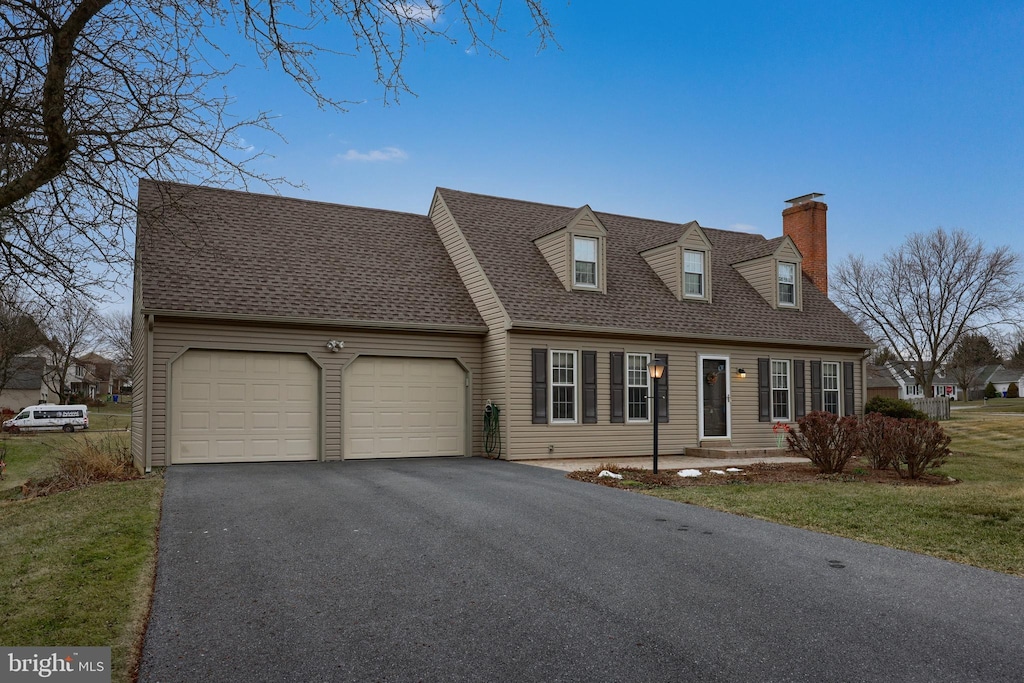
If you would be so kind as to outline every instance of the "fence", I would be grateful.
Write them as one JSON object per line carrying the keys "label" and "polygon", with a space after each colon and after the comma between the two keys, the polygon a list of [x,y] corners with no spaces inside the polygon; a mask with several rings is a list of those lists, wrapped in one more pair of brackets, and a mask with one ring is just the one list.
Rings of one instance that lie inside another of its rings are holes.
{"label": "fence", "polygon": [[916,409],[925,413],[933,420],[948,420],[950,417],[950,400],[945,397],[931,398],[911,399],[910,402]]}

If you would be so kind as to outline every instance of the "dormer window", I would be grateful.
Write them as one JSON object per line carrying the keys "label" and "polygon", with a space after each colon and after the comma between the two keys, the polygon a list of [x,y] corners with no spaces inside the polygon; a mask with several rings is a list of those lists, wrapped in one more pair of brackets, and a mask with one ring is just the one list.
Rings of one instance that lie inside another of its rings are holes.
{"label": "dormer window", "polygon": [[684,250],[684,294],[686,297],[699,298],[704,298],[705,294],[705,275],[704,252],[698,251]]}
{"label": "dormer window", "polygon": [[580,237],[576,236],[573,241],[574,245],[574,286],[581,287],[598,288],[598,240],[594,238]]}
{"label": "dormer window", "polygon": [[796,306],[796,264],[785,262],[778,262],[778,306]]}

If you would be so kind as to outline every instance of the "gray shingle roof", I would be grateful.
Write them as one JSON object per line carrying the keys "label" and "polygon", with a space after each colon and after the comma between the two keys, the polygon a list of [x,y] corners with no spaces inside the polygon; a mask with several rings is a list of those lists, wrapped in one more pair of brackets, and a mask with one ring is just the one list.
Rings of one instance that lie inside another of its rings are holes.
{"label": "gray shingle roof", "polygon": [[868,364],[867,384],[868,388],[900,387],[900,385],[894,378],[889,369],[883,366]]}
{"label": "gray shingle roof", "polygon": [[988,381],[991,381],[993,384],[1002,383],[1018,382],[1024,374],[1018,370],[1010,370],[1001,366],[989,377]]}
{"label": "gray shingle roof", "polygon": [[137,267],[141,276],[144,309],[281,317],[454,326],[483,326],[482,320],[427,216],[218,189],[142,181],[139,190],[140,219],[137,240]]}
{"label": "gray shingle roof", "polygon": [[556,221],[572,209],[438,188],[441,195],[463,232],[515,325],[518,322],[638,330],[660,333],[838,344],[865,349],[875,344],[805,277],[803,281],[803,310],[774,310],[732,266],[737,256],[764,249],[767,241],[761,236],[704,228],[712,246],[712,304],[677,300],[639,253],[641,246],[680,233],[679,224],[594,212],[606,227],[607,293],[566,291],[531,239],[539,227]]}
{"label": "gray shingle roof", "polygon": [[6,390],[37,390],[42,388],[42,379],[46,359],[34,357],[14,358],[11,363],[10,375],[5,386]]}

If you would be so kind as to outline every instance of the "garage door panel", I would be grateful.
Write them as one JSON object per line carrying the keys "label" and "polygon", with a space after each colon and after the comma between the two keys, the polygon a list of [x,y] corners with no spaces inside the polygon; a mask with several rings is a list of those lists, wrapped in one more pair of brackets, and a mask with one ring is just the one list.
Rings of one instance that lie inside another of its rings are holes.
{"label": "garage door panel", "polygon": [[171,463],[182,463],[290,460],[315,460],[318,454],[319,434],[319,369],[305,355],[225,351],[190,350],[174,362],[171,371]]}
{"label": "garage door panel", "polygon": [[456,362],[446,359],[363,357],[353,362],[346,370],[343,380],[344,422],[344,455],[345,459],[452,455],[465,455],[465,372]]}

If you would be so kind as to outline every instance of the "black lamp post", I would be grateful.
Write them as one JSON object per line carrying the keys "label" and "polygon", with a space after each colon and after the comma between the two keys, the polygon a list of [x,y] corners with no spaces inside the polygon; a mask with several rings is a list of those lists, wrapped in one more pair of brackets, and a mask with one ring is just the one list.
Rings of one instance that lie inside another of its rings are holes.
{"label": "black lamp post", "polygon": [[653,428],[653,470],[654,474],[658,474],[658,382],[662,377],[666,368],[666,364],[656,359],[650,362],[647,367],[652,380],[653,400],[652,414]]}

